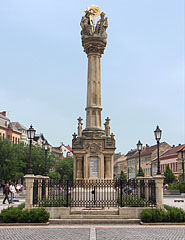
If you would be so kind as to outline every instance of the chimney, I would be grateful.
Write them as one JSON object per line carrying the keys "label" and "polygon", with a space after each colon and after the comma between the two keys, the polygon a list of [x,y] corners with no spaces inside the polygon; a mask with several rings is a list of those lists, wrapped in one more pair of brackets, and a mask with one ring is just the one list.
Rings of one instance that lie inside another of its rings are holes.
{"label": "chimney", "polygon": [[6,111],[4,111],[2,112],[1,113],[5,118],[6,116]]}

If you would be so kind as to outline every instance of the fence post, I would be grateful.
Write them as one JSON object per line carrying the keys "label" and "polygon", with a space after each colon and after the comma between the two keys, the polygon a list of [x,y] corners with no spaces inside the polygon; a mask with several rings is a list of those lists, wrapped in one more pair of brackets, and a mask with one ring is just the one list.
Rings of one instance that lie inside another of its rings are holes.
{"label": "fence post", "polygon": [[68,194],[69,196],[69,188],[68,190],[69,186],[69,180],[67,180],[67,187],[66,185],[67,191],[67,198],[66,207],[68,207],[69,203],[68,204],[69,199]]}
{"label": "fence post", "polygon": [[32,174],[28,174],[24,176],[26,185],[26,196],[25,205],[25,209],[31,209],[33,206],[33,185],[35,176]]}
{"label": "fence post", "polygon": [[157,208],[164,208],[163,199],[163,188],[164,176],[160,175],[155,175],[154,177],[155,181],[156,193],[156,204]]}
{"label": "fence post", "polygon": [[120,206],[123,207],[123,202],[122,204],[123,196],[123,191],[122,193],[123,183],[121,178],[120,183]]}

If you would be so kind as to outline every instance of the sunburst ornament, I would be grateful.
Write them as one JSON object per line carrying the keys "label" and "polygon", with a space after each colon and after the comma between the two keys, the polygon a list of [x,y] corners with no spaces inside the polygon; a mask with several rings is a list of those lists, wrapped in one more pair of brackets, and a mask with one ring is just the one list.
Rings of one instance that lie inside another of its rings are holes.
{"label": "sunburst ornament", "polygon": [[92,6],[87,7],[87,9],[83,11],[86,12],[90,12],[92,18],[96,18],[100,16],[101,12],[101,11],[99,7],[95,5],[90,5]]}

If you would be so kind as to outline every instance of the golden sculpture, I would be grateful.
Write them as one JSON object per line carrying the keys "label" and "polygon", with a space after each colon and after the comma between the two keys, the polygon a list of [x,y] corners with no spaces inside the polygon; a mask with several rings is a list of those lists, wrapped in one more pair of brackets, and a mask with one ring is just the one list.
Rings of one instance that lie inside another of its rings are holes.
{"label": "golden sculpture", "polygon": [[100,8],[99,7],[95,5],[90,5],[92,6],[87,7],[87,9],[83,11],[86,13],[86,12],[90,12],[90,14],[92,18],[96,18],[100,16],[101,12]]}

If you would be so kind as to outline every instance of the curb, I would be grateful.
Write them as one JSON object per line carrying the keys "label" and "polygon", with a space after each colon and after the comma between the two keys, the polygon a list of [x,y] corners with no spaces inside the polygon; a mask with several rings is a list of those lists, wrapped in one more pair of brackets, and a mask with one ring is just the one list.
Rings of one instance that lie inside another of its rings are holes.
{"label": "curb", "polygon": [[45,223],[0,223],[0,227],[3,226],[45,226],[49,225],[49,222]]}
{"label": "curb", "polygon": [[176,222],[178,223],[172,222],[163,222],[149,223],[145,223],[141,221],[140,220],[140,224],[143,225],[155,225],[153,226],[158,225],[185,225],[185,222],[178,222],[180,223]]}

